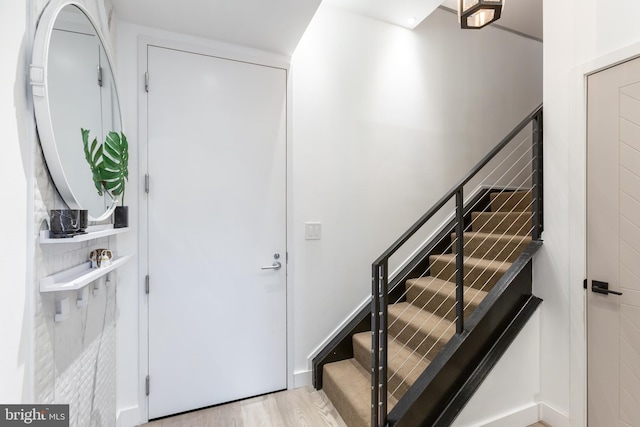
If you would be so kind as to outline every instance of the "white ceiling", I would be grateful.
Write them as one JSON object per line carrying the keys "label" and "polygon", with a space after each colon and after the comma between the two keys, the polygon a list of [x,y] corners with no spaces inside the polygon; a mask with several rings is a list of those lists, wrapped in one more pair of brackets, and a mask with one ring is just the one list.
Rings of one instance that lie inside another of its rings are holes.
{"label": "white ceiling", "polygon": [[[290,56],[294,50],[322,0],[116,0],[111,1],[119,19],[139,24],[255,48]],[[440,5],[453,10],[457,10],[457,0],[323,0],[327,4],[351,10],[359,14],[413,29]],[[542,0],[506,0],[501,19],[496,24],[542,41]]]}
{"label": "white ceiling", "polygon": [[443,0],[323,0],[323,4],[328,4],[332,6],[350,10],[358,14],[397,25],[412,29],[421,22],[439,6]]}
{"label": "white ceiling", "polygon": [[118,17],[126,21],[157,28],[208,38],[239,45],[251,47],[290,56],[293,52],[322,0],[144,0],[112,0],[113,7]]}
{"label": "white ceiling", "polygon": [[[441,5],[453,11],[457,11],[458,0],[323,0],[326,4],[347,9],[359,14],[412,29],[416,26],[436,8]],[[506,0],[500,20],[496,22],[497,26],[503,27],[542,41],[542,6],[543,0]]]}

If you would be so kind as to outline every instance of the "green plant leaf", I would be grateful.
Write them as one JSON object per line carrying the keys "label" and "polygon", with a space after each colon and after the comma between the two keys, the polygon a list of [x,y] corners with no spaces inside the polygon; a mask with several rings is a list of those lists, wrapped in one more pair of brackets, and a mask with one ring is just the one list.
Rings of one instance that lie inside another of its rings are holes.
{"label": "green plant leaf", "polygon": [[108,191],[114,196],[122,195],[122,203],[124,206],[124,200],[125,182],[128,181],[128,141],[123,133],[110,132],[105,140],[102,158],[101,176],[104,187]]}
{"label": "green plant leaf", "polygon": [[103,162],[103,144],[98,145],[97,139],[95,137],[89,148],[89,136],[90,130],[81,129],[85,157],[89,165],[94,183],[99,195],[103,196],[103,179],[101,175],[101,171]]}

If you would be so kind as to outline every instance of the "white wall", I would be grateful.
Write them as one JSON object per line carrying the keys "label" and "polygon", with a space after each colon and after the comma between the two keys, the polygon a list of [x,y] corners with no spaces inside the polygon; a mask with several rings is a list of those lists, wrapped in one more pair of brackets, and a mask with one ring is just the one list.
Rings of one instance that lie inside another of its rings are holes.
{"label": "white wall", "polygon": [[620,0],[613,6],[609,0],[546,0],[544,6],[544,82],[545,134],[545,243],[535,265],[535,290],[545,301],[542,308],[541,337],[541,400],[561,413],[570,415],[572,426],[585,426],[585,378],[584,293],[581,283],[585,276],[585,108],[583,75],[611,62],[621,60],[625,57],[640,54],[638,45],[616,53],[620,49],[640,41],[640,35],[637,30],[637,21],[640,16],[640,3],[634,0]]}
{"label": "white wall", "polygon": [[[40,278],[84,263],[90,251],[98,247],[109,247],[118,253],[118,237],[104,238],[79,244],[75,243],[59,245],[39,245],[38,240],[39,229],[46,227],[49,210],[67,207],[58,194],[50,177],[38,141],[33,123],[29,122],[31,134],[27,141],[29,149],[29,174],[33,186],[29,196],[27,217],[32,225],[26,239],[31,252],[28,257],[32,279],[27,285],[33,299],[33,313],[22,325],[33,330],[34,341],[30,356],[33,360],[33,396],[26,401],[42,403],[70,403],[70,426],[99,425],[115,425],[116,417],[116,322],[116,289],[123,285],[125,274],[120,270],[112,275],[112,281],[108,285],[103,278],[94,283],[98,288],[97,293],[85,289],[86,305],[79,307],[72,303],[77,297],[77,292],[40,293],[38,285]],[[93,16],[104,36],[109,34],[108,18],[102,0],[78,0],[80,4]],[[29,34],[34,34],[37,20],[46,6],[54,3],[53,0],[32,0],[27,3],[30,11]],[[54,322],[54,315],[57,302],[64,298],[70,298],[69,318],[61,322]],[[27,53],[32,47],[27,42],[24,47]],[[32,116],[33,112],[27,109],[27,115]],[[20,88],[25,94],[26,86]]]}
{"label": "white wall", "polygon": [[466,427],[487,426],[498,427],[497,421],[507,418],[510,422],[501,424],[506,427],[523,427],[534,423],[539,420],[535,396],[539,391],[540,355],[539,351],[540,329],[540,310],[538,310],[528,322],[520,333],[464,408],[453,424],[454,427]]}
{"label": "white wall", "polygon": [[[460,30],[455,14],[437,10],[413,32],[322,4],[292,58],[293,92],[293,209],[290,257],[292,271],[295,368],[301,384],[310,367],[310,356],[354,310],[370,297],[370,264],[522,119],[541,103],[542,44],[510,33],[490,28],[478,32]],[[322,240],[304,241],[304,222],[322,222]]]}
{"label": "white wall", "polygon": [[[52,185],[39,150],[27,77],[35,28],[38,16],[49,0],[31,0],[24,2],[3,2],[0,6],[0,37],[3,60],[0,69],[0,121],[3,131],[3,166],[0,170],[0,177],[5,184],[0,222],[5,225],[0,253],[0,270],[4,275],[0,292],[0,379],[0,401],[4,403],[71,403],[71,425],[112,425],[115,421],[115,385],[112,380],[115,367],[115,331],[106,324],[114,325],[107,313],[115,313],[115,293],[112,286],[107,299],[105,291],[90,298],[94,304],[72,312],[69,320],[60,324],[53,323],[54,297],[39,295],[37,283],[40,278],[51,272],[84,262],[87,255],[87,248],[51,248],[43,250],[36,242],[39,228],[49,209],[63,206]],[[86,0],[85,4],[100,22],[106,22],[100,1]],[[99,301],[110,304],[111,309],[103,309]]]}
{"label": "white wall", "polygon": [[30,369],[31,335],[29,318],[31,310],[31,289],[28,283],[27,242],[29,220],[27,216],[28,186],[32,181],[29,175],[29,150],[27,142],[28,123],[25,75],[25,43],[28,43],[27,24],[28,5],[23,2],[0,2],[0,50],[2,54],[2,62],[0,66],[0,126],[3,130],[2,155],[3,165],[0,169],[0,180],[3,184],[0,224],[4,224],[2,242],[0,246],[0,270],[3,274],[0,290],[0,352],[0,403],[19,403],[26,400],[31,392]]}

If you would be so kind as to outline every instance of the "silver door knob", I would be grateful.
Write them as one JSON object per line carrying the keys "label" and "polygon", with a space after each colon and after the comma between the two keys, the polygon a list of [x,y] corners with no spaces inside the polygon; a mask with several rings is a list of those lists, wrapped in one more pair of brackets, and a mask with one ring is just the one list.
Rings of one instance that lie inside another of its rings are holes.
{"label": "silver door knob", "polygon": [[264,270],[279,270],[281,267],[282,266],[280,262],[275,260],[271,266],[262,266],[261,269]]}

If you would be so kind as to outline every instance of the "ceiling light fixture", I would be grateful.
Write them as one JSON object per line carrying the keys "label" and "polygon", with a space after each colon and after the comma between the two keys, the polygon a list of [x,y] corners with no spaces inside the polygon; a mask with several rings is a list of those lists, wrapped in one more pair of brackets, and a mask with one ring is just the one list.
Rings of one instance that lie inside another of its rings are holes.
{"label": "ceiling light fixture", "polygon": [[460,23],[462,29],[479,29],[494,22],[500,18],[504,2],[504,0],[458,0],[459,4],[458,11]]}

